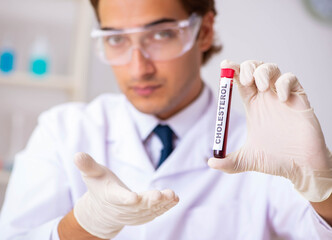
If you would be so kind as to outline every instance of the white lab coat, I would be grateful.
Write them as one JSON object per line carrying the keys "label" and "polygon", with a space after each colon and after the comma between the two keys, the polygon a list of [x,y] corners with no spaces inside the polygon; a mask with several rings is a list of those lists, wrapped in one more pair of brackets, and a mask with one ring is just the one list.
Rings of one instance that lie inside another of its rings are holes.
{"label": "white lab coat", "polygon": [[[212,99],[210,106],[181,141],[163,165],[156,171],[153,167],[136,132],[135,125],[128,112],[128,103],[123,96],[103,95],[88,105],[75,103],[57,107],[45,113],[40,117],[38,126],[34,132],[26,149],[17,156],[0,220],[0,239],[18,239],[31,240],[58,239],[56,230],[59,220],[72,209],[75,203],[84,193],[86,189],[79,172],[73,163],[73,157],[76,152],[87,152],[100,163],[112,169],[128,187],[137,192],[153,189],[173,189],[180,197],[179,205],[146,225],[125,227],[115,239],[122,240],[191,240],[244,239],[248,240],[271,239],[278,234],[286,239],[323,239],[332,236],[332,230],[313,210],[308,202],[293,190],[288,180],[257,173],[246,173],[231,175],[208,168],[206,161],[211,156],[216,109],[216,103]],[[232,112],[228,143],[228,151],[234,151],[243,144],[245,136],[245,120]],[[318,234],[326,236],[319,238]]]}

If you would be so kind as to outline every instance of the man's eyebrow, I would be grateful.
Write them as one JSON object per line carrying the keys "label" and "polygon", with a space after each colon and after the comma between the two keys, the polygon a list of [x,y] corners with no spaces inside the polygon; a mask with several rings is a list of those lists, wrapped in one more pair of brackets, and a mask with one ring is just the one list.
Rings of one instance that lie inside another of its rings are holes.
{"label": "man's eyebrow", "polygon": [[[143,27],[150,27],[158,24],[170,22],[175,22],[176,20],[177,19],[167,18],[161,18],[163,19],[159,19],[155,21],[145,24]],[[101,27],[101,30],[116,31],[120,31],[124,29],[115,28],[111,27]]]}
{"label": "man's eyebrow", "polygon": [[152,22],[145,25],[144,26],[144,27],[148,27],[159,24],[164,23],[170,22],[174,22],[177,20],[175,19],[167,18],[163,18]]}

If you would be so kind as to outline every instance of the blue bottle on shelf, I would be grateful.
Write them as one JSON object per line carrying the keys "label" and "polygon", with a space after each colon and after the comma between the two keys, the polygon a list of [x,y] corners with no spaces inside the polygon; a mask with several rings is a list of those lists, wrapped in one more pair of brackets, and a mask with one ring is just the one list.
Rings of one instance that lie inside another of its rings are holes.
{"label": "blue bottle on shelf", "polygon": [[30,63],[30,72],[35,76],[40,77],[44,76],[48,73],[49,69],[49,61],[48,46],[47,42],[45,38],[38,38],[35,42],[32,48]]}
{"label": "blue bottle on shelf", "polygon": [[14,49],[10,47],[3,47],[0,51],[0,69],[2,73],[7,74],[11,73],[14,69],[15,55]]}

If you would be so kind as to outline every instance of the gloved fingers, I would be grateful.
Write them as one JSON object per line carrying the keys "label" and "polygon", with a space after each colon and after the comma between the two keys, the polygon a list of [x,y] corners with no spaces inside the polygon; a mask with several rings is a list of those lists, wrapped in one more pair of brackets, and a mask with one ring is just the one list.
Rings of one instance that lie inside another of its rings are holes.
{"label": "gloved fingers", "polygon": [[159,205],[163,208],[167,210],[174,206],[179,202],[179,198],[175,193],[174,191],[169,189],[166,189],[161,191],[162,195],[163,193],[163,197],[164,201]]}
{"label": "gloved fingers", "polygon": [[156,190],[152,190],[141,193],[140,195],[142,198],[141,205],[142,209],[149,209],[153,211],[157,211],[156,210],[175,203],[176,204],[179,200],[178,196],[171,190],[167,189],[166,190],[160,191]]}
{"label": "gloved fingers", "polygon": [[89,155],[85,154],[77,154],[77,158],[74,160],[78,160],[76,164],[77,164],[80,170],[82,171],[83,179],[89,191],[94,197],[112,204],[123,205],[130,205],[135,204],[139,202],[140,198],[137,193],[131,191],[111,170],[99,164],[92,159]]}
{"label": "gloved fingers", "polygon": [[128,189],[118,185],[114,185],[114,187],[111,187],[106,190],[105,191],[105,198],[108,203],[126,207],[126,206],[130,206],[138,204],[141,201],[141,197],[135,192],[133,192],[129,190]]}
{"label": "gloved fingers", "polygon": [[138,195],[130,190],[112,171],[101,165],[96,162],[92,157],[85,153],[76,153],[74,161],[81,172],[89,190],[94,195],[101,197],[106,201],[110,203],[121,205],[121,204],[128,205],[136,204],[140,200]]}
{"label": "gloved fingers", "polygon": [[166,200],[159,203],[161,204],[158,204],[152,207],[151,210],[158,216],[162,215],[164,213],[173,207],[179,202],[179,198],[176,196],[175,195],[175,199],[170,200]]}
{"label": "gloved fingers", "polygon": [[102,176],[106,174],[107,171],[106,171],[105,167],[104,167],[96,162],[95,161],[91,156],[86,153],[76,153],[75,157],[74,158],[74,162],[75,164],[81,172],[82,175],[86,177],[97,178]]}
{"label": "gloved fingers", "polygon": [[163,199],[163,197],[162,193],[158,190],[149,190],[151,191],[146,191],[145,193],[145,197],[152,203],[156,203]]}
{"label": "gloved fingers", "polygon": [[157,190],[151,190],[138,194],[140,195],[142,199],[141,204],[142,208],[145,209],[143,208],[149,209],[158,204],[160,204],[160,200],[161,202],[163,200],[163,196],[161,192]]}
{"label": "gloved fingers", "polygon": [[171,202],[166,205],[164,205],[154,209],[153,212],[158,216],[162,215],[163,214],[169,210],[176,205],[177,205],[178,202]]}
{"label": "gloved fingers", "polygon": [[169,200],[175,200],[177,196],[176,195],[173,190],[169,189],[164,189],[166,190],[162,190],[161,192],[164,198],[164,199]]}
{"label": "gloved fingers", "polygon": [[258,66],[259,66],[264,63],[260,61],[250,60],[249,60],[242,63],[241,62],[240,69],[240,73],[238,87],[240,94],[245,103],[249,102],[251,98],[257,94],[257,88],[255,84],[254,73]]}
{"label": "gloved fingers", "polygon": [[117,175],[113,173],[110,169],[107,169],[107,176],[106,180],[108,184],[110,187],[111,189],[113,185],[116,189],[118,186],[120,190],[121,187],[124,191],[125,189],[128,190],[130,192],[132,191],[121,181]]}
{"label": "gloved fingers", "polygon": [[273,90],[275,87],[275,83],[281,74],[279,69],[277,65],[272,63],[266,63],[257,67],[257,68],[254,73],[254,77],[257,88],[260,92],[264,92],[268,90],[270,86]]}
{"label": "gloved fingers", "polygon": [[105,195],[104,198],[105,198],[107,202],[118,205],[130,205],[137,204],[141,199],[139,195],[135,192],[132,192],[111,170],[107,169],[108,170],[107,174],[104,178],[104,182],[103,191]]}
{"label": "gloved fingers", "polygon": [[209,168],[210,167],[214,169],[223,171],[229,174],[242,172],[247,170],[247,167],[243,158],[240,156],[244,155],[239,153],[241,153],[241,149],[237,151],[229,154],[224,158],[221,159],[217,158],[210,158],[208,161]]}
{"label": "gloved fingers", "polygon": [[254,73],[257,68],[264,63],[262,61],[248,60],[240,64],[240,82],[242,86],[248,87],[254,85]]}
{"label": "gloved fingers", "polygon": [[281,102],[288,102],[288,105],[295,109],[300,110],[310,109],[310,104],[306,95],[303,88],[294,74],[290,73],[286,73],[279,77],[275,84],[276,89],[278,97]]}
{"label": "gloved fingers", "polygon": [[176,205],[177,205],[179,201],[179,197],[177,196],[175,196],[175,199],[171,201],[167,204],[162,207],[165,209],[166,209],[166,211],[170,209]]}

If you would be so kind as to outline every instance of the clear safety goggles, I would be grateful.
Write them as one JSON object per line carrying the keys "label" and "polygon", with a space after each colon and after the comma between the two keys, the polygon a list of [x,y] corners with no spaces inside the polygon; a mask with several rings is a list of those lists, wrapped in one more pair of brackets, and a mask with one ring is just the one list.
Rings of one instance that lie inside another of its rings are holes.
{"label": "clear safety goggles", "polygon": [[145,58],[155,61],[167,61],[179,57],[192,48],[197,36],[201,23],[201,17],[194,13],[188,19],[184,20],[160,23],[149,26],[131,28],[120,30],[93,30],[91,34],[92,38],[96,41],[98,53],[104,63],[112,65],[124,65],[129,63],[132,58],[132,54],[135,49],[139,49]]}

